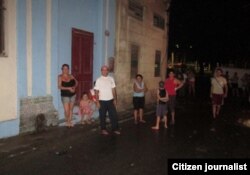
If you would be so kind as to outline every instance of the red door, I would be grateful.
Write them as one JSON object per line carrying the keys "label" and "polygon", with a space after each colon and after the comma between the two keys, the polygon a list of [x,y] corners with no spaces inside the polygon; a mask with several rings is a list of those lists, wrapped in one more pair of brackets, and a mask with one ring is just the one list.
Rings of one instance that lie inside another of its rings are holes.
{"label": "red door", "polygon": [[88,32],[81,30],[73,28],[72,31],[72,73],[74,77],[78,80],[78,86],[76,90],[77,94],[77,102],[79,102],[80,97],[83,92],[90,92],[88,91],[92,88],[93,80],[93,33]]}

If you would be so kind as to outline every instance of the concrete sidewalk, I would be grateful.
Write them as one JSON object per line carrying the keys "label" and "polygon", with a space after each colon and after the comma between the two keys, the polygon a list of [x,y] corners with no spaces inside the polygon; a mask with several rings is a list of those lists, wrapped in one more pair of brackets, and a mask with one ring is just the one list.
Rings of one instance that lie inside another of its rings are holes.
{"label": "concrete sidewalk", "polygon": [[[58,126],[46,128],[48,129],[39,133],[31,133],[19,135],[7,138],[1,139],[0,140],[0,159],[2,156],[7,157],[13,157],[18,154],[22,154],[27,152],[34,151],[42,144],[46,142],[50,142],[57,138],[57,139],[64,138],[65,133],[70,130],[71,134],[76,134],[79,132],[84,132],[88,133],[90,131],[94,131],[94,132],[99,130],[99,120],[96,120],[94,124],[88,125],[83,125],[79,124],[79,120],[76,120],[77,116],[75,116],[75,121],[74,119],[75,126],[72,128],[66,128],[63,120]],[[119,119],[119,123],[122,123],[131,120],[133,120],[133,109],[125,111],[118,113]],[[145,115],[149,114],[153,114],[155,111],[155,104],[150,104],[145,106]],[[109,127],[109,123],[107,126]]]}

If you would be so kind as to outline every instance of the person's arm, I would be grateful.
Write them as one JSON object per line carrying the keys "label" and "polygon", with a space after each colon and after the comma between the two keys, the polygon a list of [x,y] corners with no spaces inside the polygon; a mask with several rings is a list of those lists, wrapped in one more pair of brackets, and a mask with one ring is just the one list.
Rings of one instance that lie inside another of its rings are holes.
{"label": "person's arm", "polygon": [[160,100],[164,102],[167,102],[168,100],[168,93],[166,91],[166,96],[164,97],[160,97]]}
{"label": "person's arm", "polygon": [[166,92],[166,101],[170,100],[169,99],[169,96],[167,90]]}
{"label": "person's arm", "polygon": [[212,82],[213,78],[211,78],[211,82],[210,93],[210,98],[212,98],[213,88],[213,80]]}
{"label": "person's arm", "polygon": [[95,91],[96,103],[97,108],[100,108],[99,95],[99,90],[95,90],[97,89],[93,90]]}
{"label": "person's arm", "polygon": [[163,96],[164,102],[166,102],[170,99],[169,98],[167,91],[166,90],[166,96],[164,98]]}
{"label": "person's arm", "polygon": [[82,100],[80,100],[79,105],[79,106],[81,110],[83,105],[82,104]]}
{"label": "person's arm", "polygon": [[94,90],[95,96],[96,102],[95,100],[97,108],[100,108],[99,95],[100,94],[99,89],[100,85],[99,87],[99,83],[98,79],[97,79],[93,88]]}
{"label": "person's arm", "polygon": [[63,87],[62,84],[62,78],[60,74],[58,77],[58,89],[63,90],[70,90],[70,88],[68,87]]}
{"label": "person's arm", "polygon": [[[134,92],[138,93],[142,92],[146,92],[147,91],[147,88],[144,83],[144,88],[142,89],[138,88],[136,84],[136,82],[134,82],[133,87]],[[146,91],[145,90],[146,88]]]}
{"label": "person's arm", "polygon": [[176,91],[180,89],[184,84],[183,82],[177,79],[175,79],[175,81],[177,85],[177,87],[175,89]]}
{"label": "person's arm", "polygon": [[133,88],[134,92],[138,92],[138,89],[135,83],[133,83]]}
{"label": "person's arm", "polygon": [[75,81],[75,85],[73,86],[74,90],[78,85],[78,82],[74,76],[72,74],[72,79],[76,80]]}
{"label": "person's arm", "polygon": [[157,103],[158,105],[159,101],[161,98],[159,94],[159,89],[157,89],[156,94],[157,92],[156,96],[157,94]]}
{"label": "person's arm", "polygon": [[117,97],[116,88],[112,88],[112,92],[113,96],[114,100],[113,98],[114,102],[115,107],[117,104]]}
{"label": "person's arm", "polygon": [[140,93],[138,92],[143,92],[143,89],[139,89],[136,84],[134,81],[133,88],[134,92]]}
{"label": "person's arm", "polygon": [[74,79],[75,83],[75,85],[71,87],[69,87],[70,92],[74,93],[78,84],[78,82],[73,75],[71,75],[71,79]]}

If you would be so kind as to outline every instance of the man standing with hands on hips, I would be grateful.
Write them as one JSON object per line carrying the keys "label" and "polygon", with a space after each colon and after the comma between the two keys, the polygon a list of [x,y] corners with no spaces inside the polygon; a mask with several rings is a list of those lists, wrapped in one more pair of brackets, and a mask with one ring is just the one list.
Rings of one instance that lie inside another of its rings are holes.
{"label": "man standing with hands on hips", "polygon": [[113,133],[117,135],[121,135],[120,134],[118,123],[118,119],[116,107],[117,103],[117,101],[116,86],[113,78],[109,76],[108,77],[109,71],[109,70],[108,66],[105,66],[105,65],[101,67],[101,75],[96,81],[95,86],[94,88],[97,100],[97,105],[99,108],[99,113],[101,130],[101,134],[103,135],[107,135],[109,134],[106,128],[106,113],[108,112],[109,117],[111,122],[112,130]]}

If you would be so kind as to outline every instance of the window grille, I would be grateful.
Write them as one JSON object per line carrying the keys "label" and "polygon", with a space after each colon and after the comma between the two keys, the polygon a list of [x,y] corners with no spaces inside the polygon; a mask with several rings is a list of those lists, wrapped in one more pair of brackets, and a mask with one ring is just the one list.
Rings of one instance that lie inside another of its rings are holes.
{"label": "window grille", "polygon": [[131,16],[137,19],[142,21],[143,19],[143,6],[136,1],[134,0],[129,0],[128,9],[129,7],[129,12],[130,16]]}
{"label": "window grille", "polygon": [[157,50],[156,49],[155,56],[155,62],[154,75],[155,77],[159,77],[160,75],[161,67],[160,69],[161,63],[160,65],[161,61],[161,51]]}
{"label": "window grille", "polygon": [[138,64],[139,50],[139,46],[137,45],[131,45],[131,78],[134,78],[138,72]]}
{"label": "window grille", "polygon": [[165,28],[165,19],[159,15],[155,14],[154,13],[153,22],[154,26],[155,26],[164,30]]}

